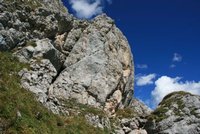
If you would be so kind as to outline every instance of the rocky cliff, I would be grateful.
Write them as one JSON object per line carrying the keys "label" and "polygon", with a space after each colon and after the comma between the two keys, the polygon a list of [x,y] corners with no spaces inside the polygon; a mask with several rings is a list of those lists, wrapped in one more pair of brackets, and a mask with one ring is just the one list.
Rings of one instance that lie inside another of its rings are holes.
{"label": "rocky cliff", "polygon": [[132,57],[128,43],[126,39],[120,31],[115,25],[113,20],[105,15],[101,15],[90,21],[78,20],[67,13],[60,12],[59,10],[49,8],[50,4],[47,7],[42,4],[38,4],[39,6],[34,9],[27,4],[25,5],[18,4],[18,2],[11,2],[16,9],[10,12],[7,4],[2,3],[1,24],[1,42],[0,46],[1,50],[14,50],[14,54],[22,61],[30,64],[30,70],[24,69],[19,73],[22,80],[22,86],[26,89],[30,90],[38,96],[38,100],[49,108],[49,109],[58,114],[60,110],[54,103],[59,101],[58,99],[64,100],[69,99],[76,99],[79,103],[91,105],[95,107],[100,107],[112,115],[118,107],[124,107],[128,105],[133,95],[133,80],[134,74]]}
{"label": "rocky cliff", "polygon": [[[92,128],[84,125],[90,124],[95,127],[110,131],[116,128],[122,132],[129,132],[140,127],[140,118],[135,118],[138,113],[129,105],[132,104],[134,72],[133,59],[129,45],[127,40],[122,33],[116,26],[113,20],[104,14],[98,16],[91,21],[78,19],[69,14],[65,8],[59,0],[37,0],[33,1],[25,0],[0,0],[0,47],[2,58],[6,59],[1,61],[6,64],[0,69],[1,73],[6,72],[1,81],[9,80],[7,85],[3,84],[2,89],[6,89],[3,95],[7,96],[7,93],[18,92],[16,101],[8,99],[4,102],[10,102],[8,105],[2,104],[2,109],[14,109],[7,113],[3,110],[7,114],[2,114],[0,118],[0,131],[8,133],[13,129],[21,133],[24,131],[32,131],[36,133],[39,131],[38,124],[42,124],[46,127],[44,133],[49,132],[49,126],[43,122],[38,123],[46,115],[39,105],[32,111],[33,105],[37,106],[33,96],[21,94],[23,89],[30,91],[36,96],[36,100],[52,112],[60,116],[62,115],[68,119],[62,118],[57,121],[58,126],[53,125],[55,130],[54,133],[57,133],[57,127],[67,125],[68,131],[66,132],[77,133],[84,132],[88,133],[91,131],[81,128],[85,127]],[[14,89],[11,83],[19,85],[19,79],[21,84]],[[127,121],[135,127],[127,126]],[[8,50],[14,57],[10,57],[10,54],[7,55]],[[31,102],[24,99],[30,97]],[[25,121],[29,125],[23,127]],[[126,117],[125,122],[120,120],[124,119],[124,114]],[[0,97],[1,101],[4,101],[4,97]],[[71,123],[62,123],[63,120]],[[70,131],[70,127],[74,128],[75,130]],[[114,118],[113,123],[109,118]],[[57,120],[53,114],[53,120]],[[120,116],[120,119],[116,118],[116,115]],[[12,122],[18,122],[18,126]],[[80,130],[76,130],[76,127],[80,127]],[[10,120],[12,115],[14,119]],[[26,102],[30,103],[29,107]],[[14,69],[10,69],[12,65]],[[18,64],[17,60],[21,61]],[[29,126],[32,122],[32,127]]]}
{"label": "rocky cliff", "polygon": [[[153,112],[145,105],[133,97],[134,67],[132,54],[127,39],[117,27],[112,19],[104,14],[97,16],[92,21],[84,20],[80,20],[72,16],[63,5],[60,0],[0,0],[0,65],[0,102],[0,133],[79,133],[83,134],[94,133],[140,134],[153,133],[173,133],[190,132],[195,134],[199,132],[198,119],[199,103],[198,97],[185,93],[181,96],[177,95],[170,95],[166,97],[157,109]],[[175,104],[169,101],[173,97],[181,99],[181,103],[179,108],[179,101]],[[177,109],[181,109],[180,116],[177,115]],[[189,119],[191,126],[185,127]],[[176,127],[171,125],[176,121]],[[180,130],[176,128],[180,126]],[[191,113],[196,116],[191,116]]]}

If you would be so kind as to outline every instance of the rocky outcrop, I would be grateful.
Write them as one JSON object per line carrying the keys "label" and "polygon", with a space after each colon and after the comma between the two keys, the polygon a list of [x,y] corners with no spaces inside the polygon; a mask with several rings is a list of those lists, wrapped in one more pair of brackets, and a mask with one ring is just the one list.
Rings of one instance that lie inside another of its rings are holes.
{"label": "rocky outcrop", "polygon": [[138,100],[139,99],[133,98],[130,103],[128,107],[132,109],[139,115],[145,117],[151,113],[153,111],[143,103]]}
{"label": "rocky outcrop", "polygon": [[47,9],[51,9],[51,11],[59,12],[64,13],[68,12],[67,11],[67,10],[62,3],[62,1],[60,0],[32,0],[34,1],[28,0],[0,0],[0,3],[3,4],[8,4],[7,9],[8,7],[9,11],[13,11],[19,8],[20,7],[19,5],[23,6],[27,6],[33,10],[37,8],[42,7]]}
{"label": "rocky outcrop", "polygon": [[[29,65],[18,73],[21,79],[21,86],[35,94],[37,100],[54,113],[57,114],[67,115],[69,123],[71,118],[78,116],[85,124],[85,120],[91,125],[102,129],[111,130],[113,129],[113,133],[122,134],[155,134],[159,133],[172,134],[176,133],[185,134],[196,134],[200,133],[200,97],[184,92],[178,92],[167,95],[159,105],[157,109],[153,112],[146,106],[138,100],[133,97],[134,70],[133,59],[129,45],[127,40],[122,33],[116,26],[113,20],[104,14],[98,16],[92,20],[79,20],[68,13],[60,0],[0,0],[0,51],[11,51],[20,61]],[[3,124],[0,117],[0,134]],[[22,117],[21,113],[17,111],[17,116]],[[63,125],[59,121],[58,125]]]}
{"label": "rocky outcrop", "polygon": [[[36,4],[39,2],[35,2],[25,0],[24,2],[19,0],[19,1],[9,0],[11,1],[3,1],[4,2],[0,2],[0,50],[2,51],[11,50],[17,47],[22,47],[28,44],[31,39],[41,39],[48,38],[52,40],[54,40],[56,35],[61,34],[62,34],[71,30],[73,21],[73,17],[66,12],[61,12],[57,10],[53,10],[52,8],[47,8],[46,6],[54,6],[54,5],[49,4],[51,3],[45,4],[40,2],[38,6],[34,6],[34,2]],[[41,6],[43,5],[47,5],[45,6]]]}
{"label": "rocky outcrop", "polygon": [[108,117],[104,117],[97,115],[89,113],[85,115],[85,117],[88,123],[90,123],[92,126],[97,127],[102,129],[106,129],[105,128],[109,130],[111,129],[111,126],[110,121]]}
{"label": "rocky outcrop", "polygon": [[115,113],[116,109],[128,106],[132,98],[133,92],[133,84],[134,74],[132,54],[131,53],[128,42],[122,33],[115,25],[113,20],[104,14],[97,17],[90,21],[76,19],[65,10],[61,11],[63,8],[59,0],[48,1],[50,0],[37,0],[33,2],[28,0],[16,1],[12,0],[8,1],[4,1],[0,3],[1,8],[0,21],[0,50],[5,51],[10,50],[14,51],[14,55],[20,59],[20,61],[30,64],[30,68],[24,69],[20,72],[22,86],[26,89],[34,93],[38,96],[38,100],[54,112],[58,114],[62,110],[60,102],[66,100],[74,99],[79,103],[89,105],[103,109],[109,114],[111,115]]}
{"label": "rocky outcrop", "polygon": [[[127,105],[131,99],[133,86],[133,65],[131,53],[127,41],[120,31],[116,28],[112,20],[104,15],[96,17],[85,29],[74,29],[69,33],[64,46],[63,47],[64,51],[67,50],[68,55],[66,58],[64,65],[65,69],[59,75],[49,90],[49,95],[52,96],[64,99],[70,99],[74,98],[80,103],[91,105],[104,108],[107,111],[114,112],[117,107]],[[71,48],[71,50],[68,50],[64,48]]]}
{"label": "rocky outcrop", "polygon": [[159,105],[157,109],[148,117],[148,121],[146,125],[145,126],[149,134],[156,134],[154,133],[163,134],[176,134],[174,133],[181,134],[199,134],[200,132],[200,96],[189,94],[191,93],[183,92],[175,92],[166,96]]}
{"label": "rocky outcrop", "polygon": [[115,133],[120,134],[147,134],[147,132],[144,128],[146,124],[147,120],[146,117],[150,115],[151,114],[151,110],[141,102],[138,100],[134,98],[133,98],[130,103],[129,106],[124,109],[118,110],[116,114],[117,122],[115,126],[114,124],[115,132]]}
{"label": "rocky outcrop", "polygon": [[[22,86],[26,89],[36,94],[38,98],[39,101],[46,106],[55,113],[57,113],[61,112],[60,106],[53,103],[51,98],[48,95],[48,91],[51,84],[54,80],[62,68],[62,66],[64,62],[65,56],[54,47],[49,39],[45,39],[41,40],[37,40],[30,45],[23,48],[15,53],[15,54],[19,59],[22,62],[29,63],[30,65],[29,71],[28,69],[24,69],[19,72],[21,79]],[[58,103],[58,99],[54,98],[55,103]]]}
{"label": "rocky outcrop", "polygon": [[138,116],[139,117],[128,118],[124,118],[119,120],[119,124],[121,125],[115,127],[115,133],[118,134],[147,134],[147,131],[143,128],[145,123],[146,123],[147,120],[144,118],[142,118]]}
{"label": "rocky outcrop", "polygon": [[[10,0],[10,2],[6,1],[0,2],[0,51],[12,51],[14,56],[22,62],[29,64],[29,67],[22,70],[18,73],[21,78],[21,86],[26,89],[34,93],[38,101],[54,113],[70,116],[83,116],[88,123],[95,127],[109,130],[114,129],[114,133],[124,134],[129,133],[147,134],[146,131],[143,129],[147,120],[144,118],[152,112],[143,104],[136,99],[133,99],[134,67],[132,54],[127,40],[119,29],[115,25],[113,20],[104,14],[98,16],[90,21],[76,19],[65,10],[61,6],[59,1],[37,0],[33,3],[30,1],[14,1]],[[92,110],[94,108],[105,111],[103,115],[97,113]],[[72,106],[68,107],[66,101],[77,104]],[[123,111],[121,116],[115,112]],[[83,104],[90,107],[87,108],[78,104]],[[111,117],[117,123],[113,124]],[[88,109],[87,112],[82,109]],[[127,116],[128,113],[133,116]]]}

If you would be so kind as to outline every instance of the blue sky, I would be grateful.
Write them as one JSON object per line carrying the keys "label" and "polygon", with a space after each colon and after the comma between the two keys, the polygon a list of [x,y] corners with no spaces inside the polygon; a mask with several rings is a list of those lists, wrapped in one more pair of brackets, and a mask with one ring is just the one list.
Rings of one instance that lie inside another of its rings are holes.
{"label": "blue sky", "polygon": [[200,94],[200,41],[200,0],[111,0],[63,0],[70,12],[80,18],[85,18],[90,19],[96,15],[103,12],[115,20],[116,25],[120,28],[127,38],[131,47],[133,55],[134,55],[136,80],[135,85],[135,96],[152,108],[156,106],[163,96],[170,92],[181,90],[188,91],[196,94]]}

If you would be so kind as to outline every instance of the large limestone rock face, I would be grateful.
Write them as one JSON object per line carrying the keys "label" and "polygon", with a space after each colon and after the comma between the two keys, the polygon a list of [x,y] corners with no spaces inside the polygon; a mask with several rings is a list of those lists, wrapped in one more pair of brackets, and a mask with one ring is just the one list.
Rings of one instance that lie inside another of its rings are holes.
{"label": "large limestone rock face", "polygon": [[128,106],[132,98],[133,92],[133,84],[134,74],[132,54],[127,40],[121,32],[115,25],[113,20],[104,14],[97,17],[91,21],[81,20],[76,19],[65,10],[60,0],[37,0],[33,1],[25,0],[21,0],[17,1],[13,0],[0,0],[0,50],[5,51],[10,50],[14,51],[14,55],[18,57],[21,61],[30,64],[30,68],[22,70],[19,74],[21,77],[22,86],[26,89],[34,93],[38,96],[38,100],[55,113],[59,113],[62,100],[73,99],[80,103],[94,106],[103,109],[111,114],[115,112],[116,109]]}
{"label": "large limestone rock face", "polygon": [[[79,38],[74,43],[70,52],[69,52],[64,64],[65,68],[60,74],[49,90],[50,96],[66,99],[75,99],[79,102],[85,104],[92,105],[96,107],[104,107],[106,111],[114,112],[117,107],[127,105],[130,100],[131,100],[133,91],[133,64],[132,57],[128,43],[126,39],[123,35],[115,25],[111,19],[105,15],[102,15],[95,18],[84,30],[74,29],[68,34],[74,38]],[[65,42],[66,46],[72,44],[67,44],[69,38],[67,38]],[[78,37],[74,37],[75,36],[80,36]]]}
{"label": "large limestone rock face", "polygon": [[170,94],[166,96],[149,118],[147,123],[145,127],[149,134],[156,134],[154,133],[163,134],[199,134],[200,132],[200,96],[193,95],[189,93],[183,92],[176,92]]}

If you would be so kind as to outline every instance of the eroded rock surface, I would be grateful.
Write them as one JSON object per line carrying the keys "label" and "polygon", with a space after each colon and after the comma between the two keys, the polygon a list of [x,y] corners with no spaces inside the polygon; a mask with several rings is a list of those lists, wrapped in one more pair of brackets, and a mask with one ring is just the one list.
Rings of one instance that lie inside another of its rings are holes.
{"label": "eroded rock surface", "polygon": [[21,77],[22,86],[26,89],[34,93],[38,96],[38,100],[55,113],[59,113],[60,109],[60,102],[66,100],[74,99],[79,103],[89,105],[103,109],[109,114],[111,115],[115,113],[116,109],[128,106],[132,98],[133,92],[133,84],[134,74],[132,54],[127,40],[121,32],[115,25],[113,20],[104,14],[98,16],[91,21],[79,20],[75,18],[66,11],[59,0],[50,1],[46,0],[26,1],[4,1],[0,3],[1,8],[0,19],[0,50],[5,51],[10,50],[14,51],[14,55],[18,57],[23,62],[30,63],[30,68],[24,69],[19,73]]}
{"label": "eroded rock surface", "polygon": [[181,92],[177,92],[167,95],[159,105],[157,109],[150,115],[147,123],[145,127],[149,134],[156,134],[154,133],[163,134],[191,134],[199,134],[200,132],[200,96],[189,94],[191,93]]}
{"label": "eroded rock surface", "polygon": [[129,108],[135,109],[133,110],[139,114],[137,115],[142,115],[144,117],[148,115],[153,111],[143,103],[138,100],[139,99],[133,98],[130,103],[129,106]]}
{"label": "eroded rock surface", "polygon": [[[71,50],[69,51],[64,64],[65,68],[60,74],[52,85],[49,91],[50,96],[54,96],[66,99],[73,98],[77,99],[80,103],[92,105],[96,107],[104,107],[108,111],[113,112],[119,105],[123,106],[131,100],[132,96],[133,82],[133,65],[131,53],[126,39],[120,31],[115,27],[113,22],[110,18],[105,15],[102,15],[97,17],[92,21],[90,25],[83,30],[73,30],[68,34],[70,38],[67,37],[64,47],[68,45],[72,46]],[[68,40],[74,39],[78,41],[70,41]],[[78,35],[80,37],[74,37]],[[69,41],[69,44],[65,44]]]}
{"label": "eroded rock surface", "polygon": [[126,118],[120,119],[119,123],[120,125],[115,128],[115,133],[118,134],[147,134],[147,131],[143,128],[146,122],[146,119],[142,118],[138,116],[139,117],[130,118]]}
{"label": "eroded rock surface", "polygon": [[90,114],[85,115],[86,120],[93,126],[103,129],[105,128],[109,130],[110,128],[111,130],[111,126],[110,121],[108,117],[102,117],[98,115],[95,115],[90,113]]}
{"label": "eroded rock surface", "polygon": [[[88,123],[96,127],[110,129],[114,129],[112,133],[123,134],[156,134],[172,134],[176,133],[181,134],[200,134],[200,97],[183,92],[173,93],[166,96],[155,111],[151,112],[151,110],[142,103],[133,97],[134,70],[133,59],[129,45],[127,40],[122,33],[116,26],[113,20],[104,14],[98,16],[90,21],[78,19],[69,14],[62,4],[60,0],[0,0],[0,51],[12,51],[15,56],[22,62],[28,63],[30,67],[25,68],[19,72],[22,87],[32,92],[36,95],[37,99],[41,103],[55,114],[62,114],[72,116],[84,116]],[[93,108],[104,112],[103,116],[93,111]],[[66,101],[77,105],[67,106]],[[16,116],[23,116],[19,111]],[[87,108],[83,106],[90,106]]]}
{"label": "eroded rock surface", "polygon": [[[23,1],[19,0],[19,1],[12,0],[6,1],[8,0],[2,0],[2,3],[0,0],[0,50],[2,51],[11,50],[17,47],[22,47],[26,45],[31,39],[41,39],[48,38],[52,40],[54,40],[56,35],[62,34],[71,30],[73,22],[73,17],[66,11],[60,11],[58,1],[57,2],[53,1],[49,3],[48,1],[44,0],[27,1],[27,0]],[[49,8],[49,6],[53,6],[55,8]],[[60,8],[64,8],[63,4]],[[54,3],[56,5],[51,5]],[[45,3],[48,2],[48,4]]]}
{"label": "eroded rock surface", "polygon": [[144,128],[146,124],[147,120],[146,117],[147,117],[151,114],[151,110],[141,102],[138,100],[134,98],[133,98],[130,103],[129,106],[124,109],[118,110],[116,114],[117,122],[115,126],[114,124],[115,132],[117,134],[147,134],[147,132]]}

